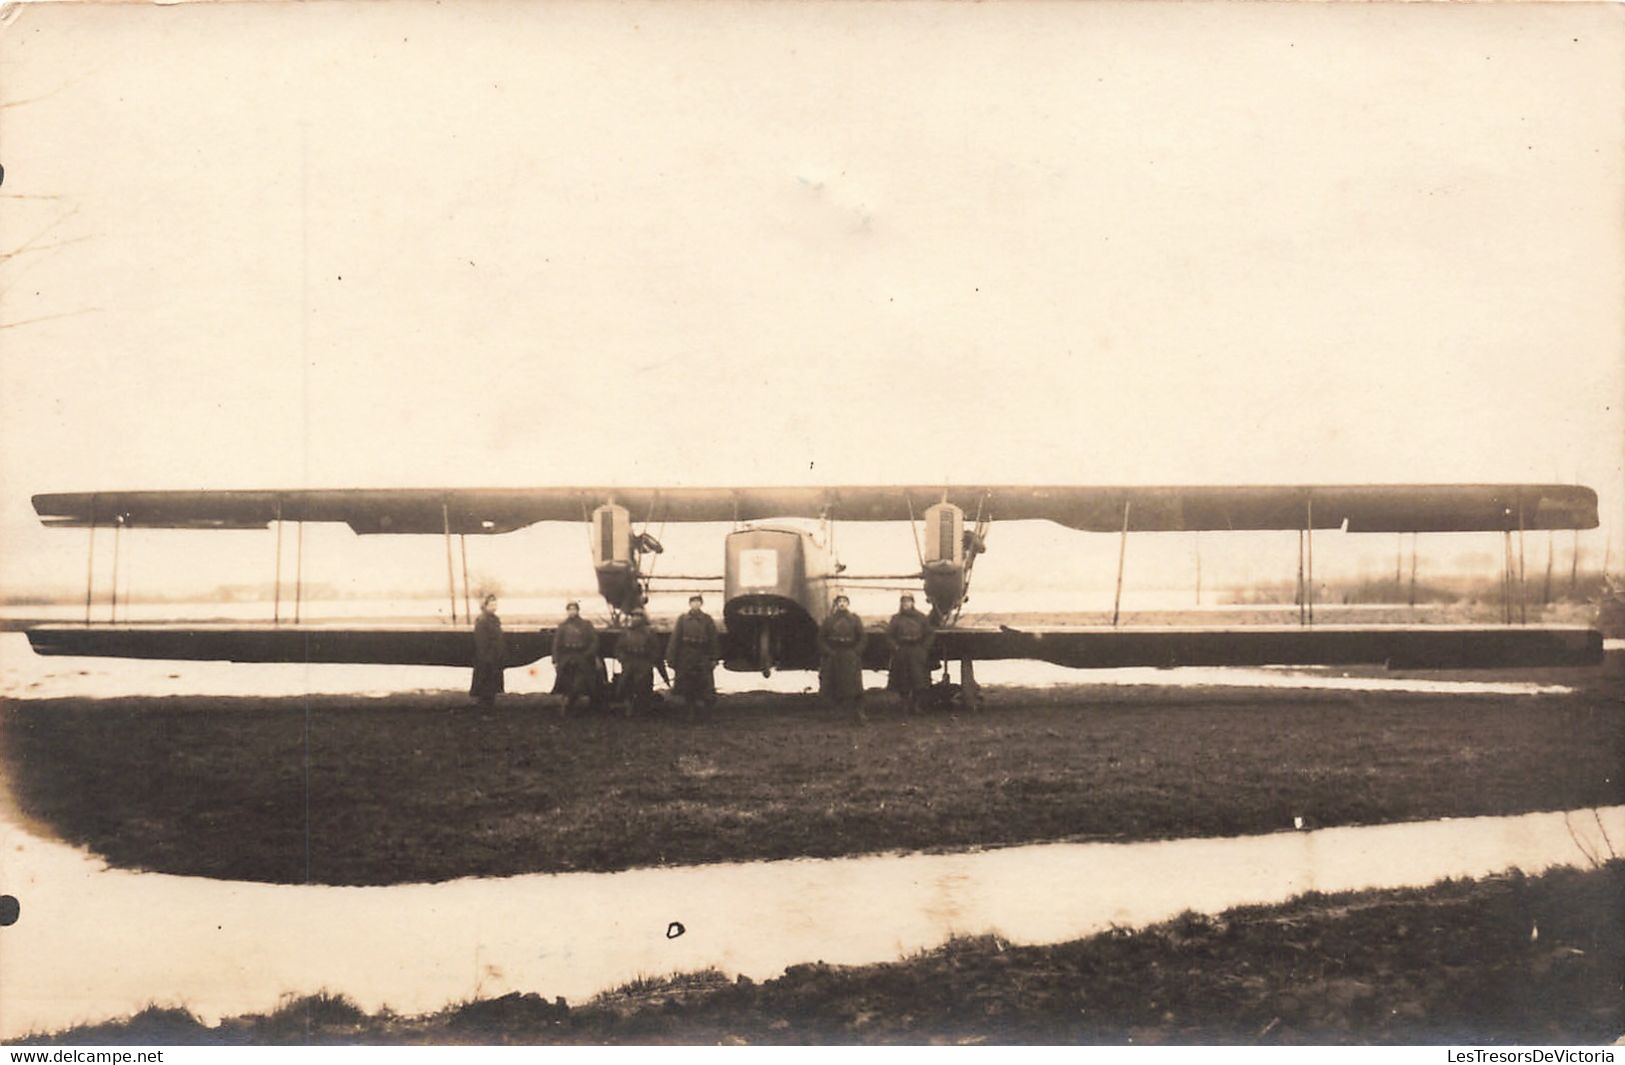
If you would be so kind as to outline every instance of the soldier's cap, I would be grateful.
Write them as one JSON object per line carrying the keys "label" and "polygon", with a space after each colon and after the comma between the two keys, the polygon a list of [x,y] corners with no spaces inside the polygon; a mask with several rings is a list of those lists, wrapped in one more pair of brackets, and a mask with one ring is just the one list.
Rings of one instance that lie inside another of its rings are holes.
{"label": "soldier's cap", "polygon": [[843,594],[835,596],[834,603],[838,604],[843,603],[850,603],[849,597]]}
{"label": "soldier's cap", "polygon": [[703,597],[697,594],[689,597],[688,602],[690,605],[698,603],[703,604]]}
{"label": "soldier's cap", "polygon": [[910,593],[904,592],[900,597],[900,602],[907,602],[911,603],[915,601],[915,597]]}
{"label": "soldier's cap", "polygon": [[576,609],[580,609],[580,602],[572,600],[566,603],[566,609],[574,608]]}

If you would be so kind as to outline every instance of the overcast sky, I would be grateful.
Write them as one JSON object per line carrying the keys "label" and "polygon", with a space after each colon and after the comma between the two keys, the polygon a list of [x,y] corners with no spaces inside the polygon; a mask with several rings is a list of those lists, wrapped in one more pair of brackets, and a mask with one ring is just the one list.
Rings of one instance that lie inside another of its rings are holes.
{"label": "overcast sky", "polygon": [[[83,581],[84,535],[38,529],[27,497],[41,491],[154,488],[919,482],[1220,483],[1580,480],[1599,489],[1619,560],[1625,358],[1620,57],[1625,38],[1616,6],[1582,4],[573,4],[326,3],[14,8],[0,39],[0,414],[0,587]],[[203,566],[195,537],[144,553],[148,574]]]}

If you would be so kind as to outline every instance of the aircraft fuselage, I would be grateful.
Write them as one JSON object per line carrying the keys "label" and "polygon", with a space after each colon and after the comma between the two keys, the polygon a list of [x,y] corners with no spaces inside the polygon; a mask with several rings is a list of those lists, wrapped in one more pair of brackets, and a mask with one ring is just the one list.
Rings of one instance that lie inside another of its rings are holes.
{"label": "aircraft fuselage", "polygon": [[805,665],[817,662],[816,637],[818,626],[829,614],[835,592],[832,586],[838,566],[826,540],[817,532],[788,522],[758,524],[729,534],[725,540],[723,621],[730,632],[737,634],[739,643],[755,649],[755,659],[727,662],[729,669],[769,669],[774,665]]}

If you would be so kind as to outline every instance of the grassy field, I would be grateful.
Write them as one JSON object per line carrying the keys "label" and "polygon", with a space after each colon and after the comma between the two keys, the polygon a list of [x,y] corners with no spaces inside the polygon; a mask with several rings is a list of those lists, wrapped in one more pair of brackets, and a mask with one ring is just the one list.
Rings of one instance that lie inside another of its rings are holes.
{"label": "grassy field", "polygon": [[512,1043],[900,1043],[1591,1044],[1612,1042],[1625,1028],[1625,909],[1625,861],[1595,869],[1440,884],[1428,889],[1329,896],[1309,895],[1280,906],[1243,908],[1212,918],[1189,915],[1138,932],[1115,932],[1061,945],[1019,948],[994,938],[966,939],[900,962],[852,968],[800,964],[761,984],[712,972],[637,982],[578,1006],[529,994],[469,1002],[423,1017],[365,1014],[341,997],[322,994],[288,1001],[274,1013],[232,1019],[210,1029],[179,1009],[152,1008],[126,1021],[84,1027],[29,1041],[68,1044]]}
{"label": "grassy field", "polygon": [[1040,691],[994,688],[982,714],[902,719],[879,698],[872,724],[860,728],[804,696],[730,696],[707,724],[591,717],[562,722],[539,696],[479,711],[457,697],[245,699],[193,698],[28,701],[0,707],[0,747],[7,783],[22,813],[121,867],[259,881],[376,884],[559,870],[611,870],[648,865],[992,846],[1046,840],[1134,839],[1247,834],[1287,828],[1296,816],[1320,827],[1625,803],[1625,691],[1617,658],[1608,668],[1569,672],[1584,685],[1572,694],[1532,696],[1082,686]]}

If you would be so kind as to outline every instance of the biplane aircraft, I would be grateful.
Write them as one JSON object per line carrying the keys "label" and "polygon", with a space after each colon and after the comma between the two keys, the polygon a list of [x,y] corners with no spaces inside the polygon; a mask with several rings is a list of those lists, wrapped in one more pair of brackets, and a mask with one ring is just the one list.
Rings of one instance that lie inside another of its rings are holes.
{"label": "biplane aircraft", "polygon": [[[597,589],[612,612],[602,649],[612,654],[621,618],[660,586],[647,563],[662,547],[646,530],[664,522],[732,523],[723,543],[723,647],[726,667],[736,670],[816,669],[816,632],[842,588],[863,586],[836,558],[826,531],[832,521],[910,523],[920,568],[906,578],[916,581],[938,627],[937,662],[958,661],[966,692],[973,695],[976,660],[1033,659],[1070,667],[1384,664],[1397,668],[1569,665],[1601,661],[1601,634],[1583,627],[1519,626],[1509,606],[1504,625],[1454,626],[1314,625],[1313,537],[1316,531],[1377,532],[1500,531],[1505,537],[1508,583],[1513,579],[1512,537],[1531,530],[1586,529],[1598,526],[1597,497],[1588,487],[1558,485],[1407,485],[1403,486],[1091,487],[1082,486],[681,488],[563,487],[517,489],[94,492],[35,496],[32,503],[46,526],[89,528],[93,543],[97,528],[267,529],[291,522],[343,522],[358,534],[433,534],[445,537],[454,625],[385,628],[284,625],[98,624],[87,623],[34,626],[26,634],[39,654],[240,661],[468,665],[473,661],[472,629],[456,627],[452,536],[464,545],[466,595],[466,535],[497,535],[541,522],[588,522]],[[994,520],[1049,520],[1075,530],[1121,536],[1117,587],[1121,594],[1123,549],[1132,532],[1298,530],[1300,624],[1215,627],[1117,627],[1075,627],[980,626],[961,621],[977,560],[986,549]],[[524,666],[549,653],[552,630],[508,632],[508,666]],[[885,668],[888,651],[884,640],[869,640],[866,668]]]}

